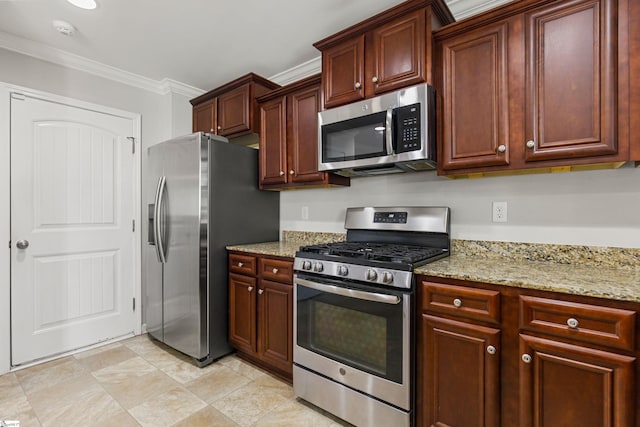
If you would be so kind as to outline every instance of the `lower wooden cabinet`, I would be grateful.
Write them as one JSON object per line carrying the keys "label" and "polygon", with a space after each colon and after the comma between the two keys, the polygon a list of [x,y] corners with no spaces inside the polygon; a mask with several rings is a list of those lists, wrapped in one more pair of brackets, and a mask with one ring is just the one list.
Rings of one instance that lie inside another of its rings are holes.
{"label": "lower wooden cabinet", "polygon": [[422,378],[424,394],[421,403],[425,416],[423,426],[442,426],[489,427],[499,425],[499,395],[500,333],[498,329],[422,314],[422,321],[425,364]]}
{"label": "lower wooden cabinet", "polygon": [[[238,351],[238,355],[287,380],[292,381],[293,343],[293,308],[292,261],[260,256],[231,253],[229,257],[229,340]],[[233,273],[248,265],[257,266],[257,269],[247,269],[243,274]]]}

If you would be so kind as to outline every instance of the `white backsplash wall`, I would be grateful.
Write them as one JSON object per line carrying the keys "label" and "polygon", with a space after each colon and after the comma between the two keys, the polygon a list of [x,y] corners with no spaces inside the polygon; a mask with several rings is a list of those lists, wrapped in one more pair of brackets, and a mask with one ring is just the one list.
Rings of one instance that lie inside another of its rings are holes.
{"label": "white backsplash wall", "polygon": [[[451,229],[453,239],[505,241],[622,247],[640,247],[640,170],[626,165],[619,169],[452,180],[437,176],[435,172],[427,172],[371,177],[352,178],[351,187],[289,191],[281,192],[281,230],[344,232],[344,217],[347,206],[449,206],[452,211]],[[492,205],[494,201],[507,201],[507,223],[492,223]],[[302,219],[302,207],[308,207],[308,219]]]}

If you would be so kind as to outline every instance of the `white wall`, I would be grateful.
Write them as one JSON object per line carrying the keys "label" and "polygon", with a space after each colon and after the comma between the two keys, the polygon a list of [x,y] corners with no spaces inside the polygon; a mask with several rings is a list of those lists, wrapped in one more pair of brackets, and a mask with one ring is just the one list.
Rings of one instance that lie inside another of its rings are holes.
{"label": "white wall", "polygon": [[[179,134],[189,133],[191,129],[191,106],[186,97],[172,93],[163,95],[48,62],[0,48],[0,85],[5,84],[14,85],[89,102],[130,112],[141,114],[142,175],[146,169],[146,147]],[[9,208],[9,99],[7,90],[0,87],[0,155],[0,374],[9,370],[9,312],[10,290],[9,277],[10,255],[8,245],[10,239]]]}
{"label": "white wall", "polygon": [[[620,169],[453,180],[436,176],[435,172],[427,172],[351,179],[351,187],[281,192],[281,230],[299,230],[344,232],[343,222],[346,208],[352,206],[434,205],[450,206],[452,210],[452,238],[467,239],[623,247],[640,247],[640,170],[627,165]],[[492,223],[492,201],[508,201],[508,223]],[[301,220],[301,206],[309,206],[309,220]]]}

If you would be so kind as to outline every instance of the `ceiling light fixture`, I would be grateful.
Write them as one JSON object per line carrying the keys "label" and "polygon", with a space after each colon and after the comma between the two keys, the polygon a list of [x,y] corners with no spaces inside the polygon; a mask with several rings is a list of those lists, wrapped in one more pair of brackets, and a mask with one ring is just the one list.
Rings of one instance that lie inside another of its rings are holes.
{"label": "ceiling light fixture", "polygon": [[54,28],[60,33],[66,36],[73,36],[76,30],[74,26],[71,24],[65,21],[59,20],[54,20],[53,23]]}
{"label": "ceiling light fixture", "polygon": [[75,6],[83,9],[92,10],[96,8],[97,4],[95,0],[67,0],[67,1]]}

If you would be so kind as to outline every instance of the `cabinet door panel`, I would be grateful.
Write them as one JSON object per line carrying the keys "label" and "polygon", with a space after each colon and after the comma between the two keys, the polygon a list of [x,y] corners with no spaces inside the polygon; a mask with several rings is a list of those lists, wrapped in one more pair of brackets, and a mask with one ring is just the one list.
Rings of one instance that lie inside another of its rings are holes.
{"label": "cabinet door panel", "polygon": [[616,80],[617,70],[616,56],[617,0],[582,0],[548,5],[525,15],[527,68],[526,73],[526,109],[525,138],[534,142],[533,147],[527,146],[525,157],[527,161],[559,159],[615,154],[617,150],[616,118],[617,114]]}
{"label": "cabinet door panel", "polygon": [[[499,369],[500,357],[499,353],[500,331],[496,329],[422,314],[422,340],[424,347],[424,372],[422,376],[424,394],[421,404],[424,411],[423,426],[455,427],[459,426],[472,427],[491,427],[499,425],[499,398],[500,394]],[[487,352],[488,345],[497,349],[493,355]]]}
{"label": "cabinet door panel", "polygon": [[425,53],[425,10],[419,10],[413,13],[381,26],[372,31],[373,49],[369,50],[373,55],[373,68],[367,76],[367,85],[371,84],[372,94],[378,94],[413,84],[425,81],[424,59]]}
{"label": "cabinet door panel", "polygon": [[292,354],[293,316],[292,312],[293,302],[293,286],[264,280],[261,283],[258,308],[260,323],[262,327],[262,333],[260,338],[259,351],[261,358],[273,366],[287,373],[292,373]]}
{"label": "cabinet door panel", "polygon": [[235,274],[229,274],[229,335],[230,341],[237,349],[254,354],[257,350],[256,327],[256,279],[251,277]]}
{"label": "cabinet door panel", "polygon": [[635,358],[525,335],[520,335],[520,354],[531,356],[530,363],[520,362],[520,411],[520,427],[578,426],[583,427],[627,427],[632,425],[633,415],[633,384]]}
{"label": "cabinet door panel", "polygon": [[508,79],[507,50],[508,22],[493,24],[442,42],[443,92],[443,142],[441,167],[446,170],[509,164],[509,150]]}
{"label": "cabinet door panel", "polygon": [[289,161],[290,171],[295,171],[291,176],[291,182],[301,182],[322,181],[324,173],[318,171],[318,111],[320,111],[320,90],[318,86],[308,90],[290,95],[288,104],[290,121],[288,130],[289,134]]}
{"label": "cabinet door panel", "polygon": [[266,103],[261,106],[261,121],[262,127],[260,135],[260,184],[283,184],[287,182],[286,166],[286,148],[287,144],[286,135],[286,99],[283,97]]}
{"label": "cabinet door panel", "polygon": [[218,119],[218,134],[224,136],[228,136],[240,133],[247,132],[251,129],[250,99],[250,84],[246,84],[228,92],[218,96],[218,108],[219,112]]}
{"label": "cabinet door panel", "polygon": [[355,101],[363,99],[365,95],[364,80],[364,47],[365,36],[363,35],[337,45],[322,52],[322,85],[324,89],[324,107],[329,108]]}
{"label": "cabinet door panel", "polygon": [[198,105],[193,108],[193,118],[192,129],[194,133],[200,131],[210,133],[215,133],[216,125],[216,98],[212,100]]}

